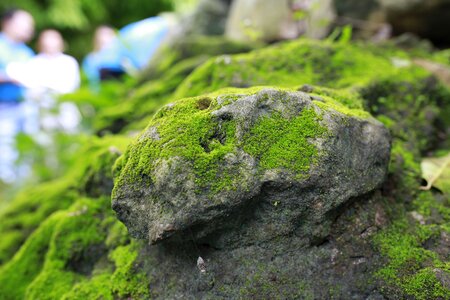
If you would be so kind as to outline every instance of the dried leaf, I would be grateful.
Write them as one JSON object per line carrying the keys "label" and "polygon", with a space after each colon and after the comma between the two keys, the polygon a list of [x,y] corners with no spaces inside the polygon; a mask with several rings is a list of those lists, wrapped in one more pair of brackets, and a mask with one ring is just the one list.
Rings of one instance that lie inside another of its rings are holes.
{"label": "dried leaf", "polygon": [[446,154],[448,155],[442,157],[436,158],[426,158],[421,162],[422,176],[427,182],[427,185],[420,188],[423,190],[428,190],[432,187],[438,188],[440,190],[445,193],[450,193],[450,153]]}

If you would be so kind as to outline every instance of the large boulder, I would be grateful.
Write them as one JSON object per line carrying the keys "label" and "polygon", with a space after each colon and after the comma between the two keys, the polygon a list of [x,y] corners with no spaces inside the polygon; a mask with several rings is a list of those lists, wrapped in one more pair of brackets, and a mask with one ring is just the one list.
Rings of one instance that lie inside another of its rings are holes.
{"label": "large boulder", "polygon": [[[116,164],[118,175],[113,193],[113,208],[132,236],[156,243],[166,239],[177,241],[193,238],[218,248],[223,248],[262,243],[278,237],[294,234],[303,238],[309,244],[325,237],[338,210],[356,198],[377,188],[385,178],[390,151],[389,133],[385,127],[362,110],[347,107],[325,95],[268,88],[226,92],[186,99],[167,106],[159,111],[143,133],[133,142],[124,155]],[[354,107],[361,106],[356,98]],[[308,85],[305,91],[312,91]]]}

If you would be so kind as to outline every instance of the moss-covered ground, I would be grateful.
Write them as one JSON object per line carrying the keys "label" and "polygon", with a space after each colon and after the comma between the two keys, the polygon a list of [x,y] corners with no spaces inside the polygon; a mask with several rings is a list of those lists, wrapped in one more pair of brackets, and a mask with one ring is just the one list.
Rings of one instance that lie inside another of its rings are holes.
{"label": "moss-covered ground", "polygon": [[[364,118],[371,114],[376,117],[390,129],[393,137],[389,177],[382,189],[384,204],[391,221],[388,226],[380,229],[373,239],[373,247],[384,257],[384,265],[373,272],[373,278],[379,281],[378,288],[387,298],[450,299],[449,283],[450,271],[449,243],[450,237],[450,191],[421,191],[420,159],[439,151],[449,152],[448,135],[450,104],[450,91],[427,71],[410,63],[411,54],[402,51],[364,45],[300,40],[273,46],[246,54],[213,57],[197,68],[206,58],[198,57],[182,61],[177,53],[164,65],[157,67],[158,79],[149,71],[148,80],[131,94],[120,94],[127,98],[103,112],[96,125],[103,133],[154,127],[165,129],[159,133],[160,139],[143,154],[127,136],[93,138],[91,145],[80,152],[79,158],[69,173],[59,179],[25,190],[0,211],[0,299],[144,299],[149,297],[150,280],[141,272],[138,257],[142,245],[130,239],[124,226],[115,217],[110,207],[109,195],[112,188],[112,170],[114,162],[121,152],[126,153],[116,162],[115,171],[138,175],[151,172],[151,159],[177,154],[190,158],[195,166],[199,180],[215,186],[217,191],[230,186],[230,180],[216,181],[216,162],[235,146],[233,138],[234,124],[230,121],[221,129],[227,139],[217,136],[209,112],[217,106],[217,94],[234,94],[236,90],[216,91],[226,87],[247,87],[270,85],[294,90],[303,88],[304,84],[312,84],[310,95],[317,97],[315,103],[323,109],[336,109],[347,114]],[[291,140],[303,140],[322,131],[313,112],[305,110],[301,116],[288,122],[282,118],[261,119],[246,140],[245,150],[260,159],[264,168],[289,167],[303,172],[317,152],[312,145],[302,142],[302,157],[292,150]],[[426,56],[431,60],[448,65],[448,50]],[[187,96],[196,97],[179,101],[156,112],[162,105]],[[308,128],[299,136],[293,136],[297,127]],[[180,116],[176,123],[170,122],[169,114]]]}

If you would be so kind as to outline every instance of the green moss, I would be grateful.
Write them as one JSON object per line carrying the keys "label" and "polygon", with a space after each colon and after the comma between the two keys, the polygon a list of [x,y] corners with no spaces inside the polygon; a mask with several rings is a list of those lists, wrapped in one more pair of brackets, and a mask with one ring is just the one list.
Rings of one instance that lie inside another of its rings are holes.
{"label": "green moss", "polygon": [[147,125],[139,126],[142,122],[148,122],[148,118],[152,116],[160,107],[168,102],[171,98],[171,94],[190,72],[191,72],[198,66],[205,61],[205,57],[194,57],[181,62],[177,65],[173,66],[170,71],[166,73],[156,80],[150,81],[139,87],[135,87],[133,92],[129,93],[122,102],[110,107],[104,108],[95,119],[94,128],[103,134],[108,132],[113,133],[117,133],[126,128],[130,130],[138,128],[139,130]]}
{"label": "green moss", "polygon": [[[377,271],[376,276],[385,281],[388,286],[393,286],[399,289],[404,295],[412,296],[416,299],[450,299],[450,292],[436,276],[436,270],[440,270],[450,276],[450,271],[448,258],[434,251],[432,246],[424,246],[432,241],[440,238],[443,231],[447,231],[447,227],[450,221],[450,203],[446,202],[442,202],[431,192],[421,192],[413,202],[413,208],[425,218],[427,224],[422,224],[405,215],[401,215],[389,228],[382,231],[375,238],[375,242],[382,254],[388,258],[388,262],[384,267]],[[440,216],[437,220],[432,217],[432,213]]]}
{"label": "green moss", "polygon": [[255,48],[256,46],[228,40],[218,36],[202,36],[191,36],[173,41],[172,43],[157,53],[149,63],[146,69],[142,72],[140,80],[142,82],[146,82],[158,78],[171,71],[172,67],[176,65],[180,62],[187,59],[200,56],[209,57],[224,54],[242,53],[247,52]]}
{"label": "green moss", "polygon": [[75,284],[73,288],[67,293],[63,293],[61,299],[68,300],[83,300],[87,299],[100,300],[111,300],[115,299],[112,291],[110,278],[112,274],[106,273],[93,277],[90,281],[85,281]]}
{"label": "green moss", "polygon": [[71,176],[63,179],[58,180],[35,187],[24,191],[13,200],[0,214],[0,233],[3,238],[0,244],[0,265],[4,264],[7,260],[11,258],[28,237],[49,215],[57,210],[66,208],[75,200],[78,194]]}
{"label": "green moss", "polygon": [[5,288],[0,289],[0,299],[60,299],[63,294],[65,299],[81,299],[85,296],[89,299],[110,299],[131,297],[135,299],[148,295],[148,285],[144,274],[136,273],[134,269],[134,263],[137,257],[138,249],[135,244],[129,244],[128,236],[123,224],[118,222],[110,209],[109,198],[105,197],[97,199],[80,199],[67,210],[57,212],[50,217],[32,234],[14,257],[0,271],[0,285]]}
{"label": "green moss", "polygon": [[316,138],[324,135],[328,131],[319,124],[319,118],[313,109],[304,109],[300,115],[292,119],[287,119],[278,114],[273,115],[269,117],[261,117],[253,127],[243,141],[243,150],[259,160],[260,166],[264,169],[269,169],[282,168],[293,171],[298,174],[305,174],[309,169],[312,161],[318,154],[316,147],[312,144],[308,142],[308,139]]}
{"label": "green moss", "polygon": [[[129,180],[136,181],[144,176],[153,177],[152,171],[160,159],[167,159],[178,156],[184,158],[192,163],[198,182],[208,182],[215,178],[219,161],[227,154],[234,150],[234,122],[225,122],[218,133],[211,114],[211,108],[203,109],[204,98],[192,98],[179,101],[173,106],[164,108],[157,113],[147,129],[154,127],[160,136],[160,140],[149,139],[143,142],[138,139],[134,141],[125,156],[126,165],[122,171],[130,175]],[[226,137],[221,143],[214,136],[221,133]],[[212,100],[211,106],[217,106],[217,102]]]}
{"label": "green moss", "polygon": [[[71,172],[61,179],[43,184],[25,191],[12,201],[6,209],[1,212],[0,233],[7,238],[1,243],[0,252],[3,263],[7,262],[0,271],[0,285],[7,287],[3,290],[9,296],[0,298],[11,299],[23,299],[26,291],[27,297],[44,299],[40,293],[44,292],[49,299],[59,297],[84,277],[76,271],[70,271],[70,264],[76,264],[90,256],[95,257],[104,250],[103,242],[106,238],[106,233],[101,234],[100,228],[107,228],[113,222],[118,222],[113,218],[107,222],[95,214],[102,214],[105,209],[111,214],[109,206],[109,199],[104,197],[97,201],[89,200],[79,200],[85,195],[92,195],[109,194],[107,190],[112,188],[111,164],[129,139],[118,137],[104,139],[92,139],[90,145],[80,152],[79,164],[75,163]],[[112,241],[123,239],[118,232],[115,237],[111,237],[111,244],[118,243]],[[87,214],[91,208],[93,214]],[[69,211],[63,211],[70,206]]]}
{"label": "green moss", "polygon": [[[371,115],[366,111],[361,108],[348,108],[350,107],[344,105],[340,102],[330,97],[326,96],[322,96],[322,97],[321,101],[314,101],[315,104],[321,108],[328,111],[333,110],[344,114],[348,116],[355,117],[363,119],[369,118]],[[350,97],[344,102],[349,102],[349,99],[355,100],[353,101],[357,103],[359,102],[353,97]]]}
{"label": "green moss", "polygon": [[101,219],[95,216],[102,212],[103,208],[109,203],[108,197],[94,201],[90,199],[80,199],[63,215],[61,215],[59,220],[55,225],[54,231],[51,238],[43,267],[41,271],[34,279],[27,289],[25,298],[30,299],[57,299],[66,292],[71,289],[76,282],[83,280],[84,276],[88,275],[96,262],[103,253],[104,249],[103,241],[106,239],[107,228],[101,228]]}
{"label": "green moss", "polygon": [[130,245],[118,247],[111,251],[108,257],[114,265],[115,270],[112,272],[101,273],[88,280],[84,280],[74,285],[70,292],[63,294],[62,299],[104,299],[147,299],[149,295],[149,290],[146,275],[135,271],[135,263],[138,253],[136,244],[130,244]]}
{"label": "green moss", "polygon": [[436,146],[445,134],[445,123],[448,118],[446,112],[449,106],[447,100],[450,96],[450,91],[439,83],[437,80],[422,72],[415,73],[408,69],[412,73],[406,74],[399,74],[399,76],[390,76],[378,79],[365,87],[360,92],[365,101],[366,110],[370,111],[375,117],[381,117],[381,121],[389,119],[389,127],[394,138],[404,142],[407,149],[411,151],[419,151],[423,153]]}
{"label": "green moss", "polygon": [[99,113],[95,120],[94,126],[96,130],[102,133],[109,132],[116,133],[122,131],[140,130],[147,125],[152,115],[163,105],[173,100],[172,94],[178,86],[195,68],[199,66],[212,56],[223,54],[229,54],[247,52],[255,47],[227,40],[220,37],[203,37],[199,36],[186,39],[181,39],[176,41],[167,48],[161,50],[154,58],[140,76],[139,84],[131,89],[132,91],[127,94],[122,96],[123,100],[115,105],[102,109]]}
{"label": "green moss", "polygon": [[149,294],[149,286],[147,278],[145,274],[136,272],[135,269],[135,264],[138,254],[138,249],[137,244],[132,244],[119,247],[110,254],[110,259],[115,262],[116,269],[111,278],[112,292],[122,298],[130,297],[133,299],[146,298]]}
{"label": "green moss", "polygon": [[0,268],[0,296],[1,299],[23,299],[26,290],[28,286],[41,271],[53,232],[54,232],[54,228],[63,213],[57,213],[43,222],[35,232],[33,232],[13,258],[6,264]]}
{"label": "green moss", "polygon": [[62,178],[27,189],[20,193],[10,204],[0,211],[0,235],[4,238],[0,244],[0,266],[12,257],[26,239],[49,215],[58,210],[66,209],[78,198],[83,195],[96,196],[103,194],[109,194],[112,188],[112,180],[111,167],[114,160],[125,147],[130,139],[118,136],[100,139],[91,138],[90,144],[80,151],[79,159],[73,165],[73,169]]}
{"label": "green moss", "polygon": [[406,143],[398,139],[394,139],[391,151],[391,157],[389,167],[389,181],[392,187],[396,187],[391,191],[390,197],[392,197],[399,202],[407,202],[412,200],[418,192],[421,182],[421,174],[419,156],[418,151],[410,151],[406,145]]}
{"label": "green moss", "polygon": [[[224,57],[219,57],[211,59],[192,73],[177,90],[175,98],[198,95],[213,91],[227,86],[244,87],[263,85],[277,85],[283,87],[293,86],[307,83],[336,88],[363,86],[374,80],[389,75],[403,74],[403,71],[395,67],[389,58],[378,54],[374,54],[367,50],[366,45],[350,44],[337,44],[307,40],[298,40],[291,42],[287,42],[249,53]],[[421,69],[412,67],[416,72],[427,73]],[[405,76],[412,76],[405,73]]]}

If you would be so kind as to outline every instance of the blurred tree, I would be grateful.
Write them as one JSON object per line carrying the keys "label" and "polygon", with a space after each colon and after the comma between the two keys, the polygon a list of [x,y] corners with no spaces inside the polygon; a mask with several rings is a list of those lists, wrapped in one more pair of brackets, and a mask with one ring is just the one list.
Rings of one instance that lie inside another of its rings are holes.
{"label": "blurred tree", "polygon": [[35,18],[37,31],[47,28],[54,28],[61,31],[67,43],[67,52],[80,59],[91,50],[92,46],[91,40],[94,29],[101,24],[108,24],[118,28],[132,22],[156,15],[163,11],[169,11],[173,9],[173,4],[174,0],[153,0],[149,1],[133,0],[129,0],[125,1],[121,0],[2,0],[0,3],[0,10],[5,10],[11,8],[20,8],[29,11]]}

